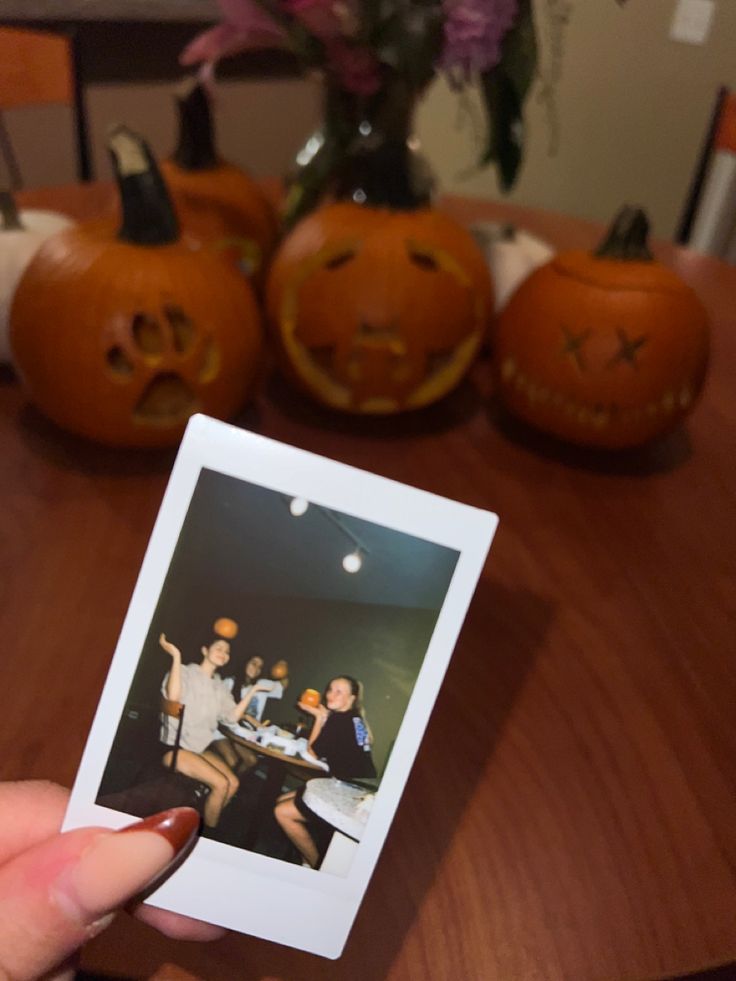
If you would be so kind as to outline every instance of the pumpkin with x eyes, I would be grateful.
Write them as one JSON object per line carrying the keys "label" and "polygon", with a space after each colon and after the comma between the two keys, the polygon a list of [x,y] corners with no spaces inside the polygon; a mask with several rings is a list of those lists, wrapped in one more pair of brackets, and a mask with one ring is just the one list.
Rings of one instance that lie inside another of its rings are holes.
{"label": "pumpkin with x eyes", "polygon": [[324,207],[303,220],[284,242],[272,265],[267,293],[268,314],[290,375],[313,396],[328,406],[348,412],[382,414],[419,408],[439,399],[456,386],[470,366],[482,342],[492,307],[492,286],[484,258],[469,233],[451,219],[429,208],[401,211],[340,203]]}
{"label": "pumpkin with x eyes", "polygon": [[596,254],[573,251],[560,254],[529,277],[514,294],[497,323],[494,341],[499,396],[509,410],[533,426],[573,443],[603,448],[625,448],[643,444],[674,428],[691,409],[703,385],[708,357],[708,328],[706,312],[694,292],[669,269],[653,260],[646,243],[647,221],[641,209],[624,209]]}

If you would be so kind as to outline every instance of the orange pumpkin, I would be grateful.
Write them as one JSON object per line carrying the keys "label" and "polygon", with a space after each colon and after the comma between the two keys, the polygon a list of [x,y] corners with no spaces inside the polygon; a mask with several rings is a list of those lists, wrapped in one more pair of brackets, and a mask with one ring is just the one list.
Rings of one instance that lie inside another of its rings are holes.
{"label": "orange pumpkin", "polygon": [[309,688],[304,691],[300,697],[299,702],[316,708],[321,704],[321,695],[317,690]]}
{"label": "orange pumpkin", "polygon": [[576,251],[561,253],[530,276],[515,293],[499,319],[494,340],[499,397],[509,410],[537,428],[574,443],[604,448],[622,448],[642,444],[673,428],[691,409],[703,385],[708,357],[708,328],[706,312],[694,292],[669,269],[653,259],[646,242],[649,223],[641,210],[628,208],[621,212],[604,242],[594,254]]}
{"label": "orange pumpkin", "polygon": [[226,639],[232,639],[237,636],[239,628],[238,623],[231,619],[222,617],[216,620],[213,626],[214,633],[217,635]]}
{"label": "orange pumpkin", "polygon": [[282,680],[288,677],[289,671],[288,662],[285,660],[278,660],[272,667],[270,673],[271,678],[275,680]]}
{"label": "orange pumpkin", "polygon": [[178,240],[178,227],[163,183],[146,144],[132,132],[120,127],[109,140],[121,192],[123,221],[119,232],[110,222],[98,221],[65,231],[48,240],[29,265],[16,292],[11,313],[11,339],[20,373],[34,403],[57,424],[78,434],[112,445],[155,446],[177,443],[191,414],[199,411],[226,419],[241,407],[257,365],[262,340],[258,312],[249,284],[220,260],[191,250]]}
{"label": "orange pumpkin", "polygon": [[191,235],[208,249],[226,258],[257,285],[262,285],[265,270],[276,243],[278,228],[276,216],[271,206],[253,179],[242,169],[222,159],[215,148],[209,100],[201,85],[196,85],[186,94],[178,99],[179,119],[179,139],[177,148],[172,158],[161,163],[161,170],[170,190],[183,232]]}
{"label": "orange pumpkin", "polygon": [[312,396],[330,407],[356,413],[390,413],[422,407],[442,397],[457,385],[470,366],[482,342],[492,307],[492,289],[488,267],[470,234],[446,215],[427,207],[401,210],[338,202],[319,209],[301,221],[282,244],[272,264],[267,289],[267,310],[288,371]]}

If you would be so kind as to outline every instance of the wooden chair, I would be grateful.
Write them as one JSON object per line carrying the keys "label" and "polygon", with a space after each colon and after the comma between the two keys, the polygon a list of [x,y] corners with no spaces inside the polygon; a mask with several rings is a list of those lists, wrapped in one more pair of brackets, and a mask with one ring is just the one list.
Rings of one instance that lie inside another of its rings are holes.
{"label": "wooden chair", "polygon": [[82,89],[76,62],[72,36],[11,27],[0,27],[0,149],[13,189],[20,187],[22,183],[20,167],[2,114],[7,110],[40,105],[66,105],[73,109],[76,144],[77,170],[79,180],[90,180],[92,176],[88,142],[87,123]]}
{"label": "wooden chair", "polygon": [[161,715],[177,719],[177,724],[171,762],[166,768],[160,762],[148,768],[145,778],[125,789],[112,793],[105,793],[97,798],[97,804],[139,817],[145,817],[160,810],[177,806],[193,806],[201,813],[210,788],[199,781],[176,771],[185,707],[182,703],[168,699],[162,695],[160,702]]}

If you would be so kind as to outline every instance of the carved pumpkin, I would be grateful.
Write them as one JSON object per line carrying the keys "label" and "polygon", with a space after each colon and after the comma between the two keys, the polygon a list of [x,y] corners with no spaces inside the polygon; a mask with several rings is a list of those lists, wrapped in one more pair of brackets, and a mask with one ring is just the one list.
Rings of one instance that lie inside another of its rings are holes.
{"label": "carved pumpkin", "polygon": [[249,284],[222,261],[192,250],[178,241],[178,226],[163,183],[146,144],[132,132],[119,127],[109,141],[121,193],[123,221],[119,232],[111,222],[101,221],[78,226],[48,239],[29,265],[17,289],[11,313],[11,340],[18,368],[34,403],[57,424],[83,436],[114,445],[155,446],[177,443],[191,414],[198,411],[223,418],[231,416],[243,403],[256,368],[261,342],[259,315]]}
{"label": "carved pumpkin", "polygon": [[653,259],[646,243],[648,219],[640,209],[623,209],[597,253],[563,252],[531,275],[512,296],[496,327],[495,352],[499,396],[510,411],[542,430],[574,443],[605,448],[629,447],[641,444],[673,428],[690,411],[703,385],[708,355],[708,329],[706,312],[694,292],[670,270]]}
{"label": "carved pumpkin", "polygon": [[300,697],[299,702],[316,708],[321,704],[321,694],[316,690],[309,688],[304,691]]}
{"label": "carved pumpkin", "polygon": [[11,193],[7,191],[0,191],[0,362],[12,362],[9,340],[9,311],[16,286],[27,265],[44,240],[57,232],[75,225],[71,219],[56,212],[34,209],[18,211]]}
{"label": "carved pumpkin", "polygon": [[171,193],[183,232],[191,235],[209,249],[226,258],[258,285],[262,285],[265,269],[276,243],[278,228],[276,216],[269,203],[254,181],[240,168],[222,159],[215,148],[209,100],[201,85],[197,85],[178,100],[179,118],[179,142],[173,157],[161,163],[161,170]]}
{"label": "carved pumpkin", "polygon": [[317,210],[298,224],[281,246],[272,265],[267,290],[267,311],[290,374],[313,396],[330,407],[356,413],[391,413],[424,406],[446,395],[466,373],[481,345],[492,307],[492,288],[485,260],[469,233],[448,217],[430,208],[396,210],[339,202]]}
{"label": "carved pumpkin", "polygon": [[229,618],[223,618],[225,617],[216,619],[213,627],[214,633],[219,636],[229,640],[234,638],[237,636],[239,628],[237,622]]}
{"label": "carved pumpkin", "polygon": [[275,680],[282,680],[288,677],[289,671],[288,661],[284,660],[279,660],[271,667],[270,674],[271,678]]}

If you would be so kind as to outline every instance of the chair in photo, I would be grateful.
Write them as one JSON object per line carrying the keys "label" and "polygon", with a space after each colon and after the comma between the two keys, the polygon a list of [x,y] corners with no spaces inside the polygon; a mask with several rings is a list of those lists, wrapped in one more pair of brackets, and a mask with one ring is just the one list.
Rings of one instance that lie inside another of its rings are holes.
{"label": "chair in photo", "polygon": [[72,112],[77,176],[79,180],[90,180],[92,176],[88,140],[87,121],[82,87],[76,65],[73,37],[68,34],[54,33],[23,28],[0,26],[0,154],[8,182],[14,191],[23,185],[22,166],[17,157],[7,124],[6,113],[11,110],[53,105],[68,106]]}
{"label": "chair in photo", "polygon": [[[206,785],[177,771],[176,766],[180,746],[181,734],[185,711],[185,705],[162,696],[160,706],[161,716],[174,718],[177,722],[171,760],[167,767],[161,761],[145,768],[145,779],[123,790],[106,794],[97,799],[97,804],[140,817],[146,817],[159,811],[178,806],[192,806],[202,814],[209,789]],[[164,755],[164,746],[159,746],[160,755]]]}

